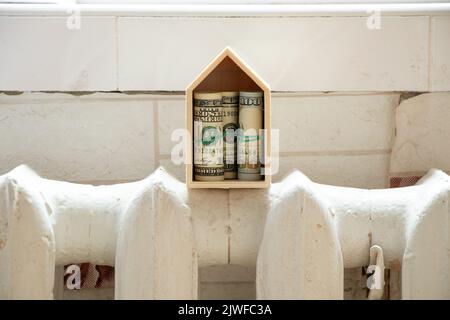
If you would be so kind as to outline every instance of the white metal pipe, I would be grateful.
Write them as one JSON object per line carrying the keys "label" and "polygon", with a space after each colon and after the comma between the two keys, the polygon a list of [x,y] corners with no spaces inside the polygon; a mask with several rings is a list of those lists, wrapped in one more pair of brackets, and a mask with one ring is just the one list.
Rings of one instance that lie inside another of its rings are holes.
{"label": "white metal pipe", "polygon": [[367,16],[375,10],[380,12],[384,15],[450,15],[450,3],[354,3],[347,4],[343,3],[331,4],[322,3],[320,4],[219,4],[215,5],[205,4],[86,4],[0,4],[0,15],[13,16],[28,16],[32,15],[47,16],[67,16],[77,10],[83,15],[88,16],[177,16],[200,17],[274,17],[319,16]]}

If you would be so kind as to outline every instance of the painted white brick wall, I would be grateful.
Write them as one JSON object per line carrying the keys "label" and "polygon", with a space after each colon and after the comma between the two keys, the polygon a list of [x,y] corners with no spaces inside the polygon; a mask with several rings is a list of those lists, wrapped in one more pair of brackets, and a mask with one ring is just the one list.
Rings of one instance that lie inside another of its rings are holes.
{"label": "painted white brick wall", "polygon": [[213,19],[199,18],[157,18],[126,17],[118,19],[119,58],[118,65],[120,90],[184,90],[190,82],[226,45],[232,46],[271,86],[272,90],[286,91],[376,91],[397,90],[420,91],[427,90],[428,32],[429,17],[383,17],[381,30],[369,30],[366,25],[367,18],[360,17],[306,18],[274,18],[270,19],[222,18]]}
{"label": "painted white brick wall", "polygon": [[67,16],[38,17],[34,16],[11,16],[0,13],[0,91],[156,91],[183,91],[187,85],[210,60],[227,45],[232,46],[277,91],[435,91],[450,90],[450,78],[447,73],[450,68],[448,36],[450,31],[448,15],[433,17],[424,13],[413,16],[381,16],[380,29],[367,29],[367,16],[362,16],[233,18],[169,17],[118,17],[81,15],[81,30],[71,30],[66,27]]}
{"label": "painted white brick wall", "polygon": [[153,101],[142,96],[97,93],[89,95],[75,96],[69,94],[37,93],[33,94],[12,95],[0,94],[0,148],[1,152],[0,169],[2,173],[9,171],[21,163],[25,163],[44,176],[55,179],[79,182],[110,183],[120,181],[138,180],[155,170],[154,144]]}
{"label": "painted white brick wall", "polygon": [[385,151],[390,149],[391,145],[394,126],[394,110],[399,100],[399,94],[394,93],[384,94],[316,94],[312,95],[292,94],[275,95],[272,104],[272,128],[280,129],[281,140],[280,151],[284,154],[295,152],[324,152],[371,151]]}
{"label": "painted white brick wall", "polygon": [[397,111],[397,135],[393,148],[390,166],[390,174],[395,177],[410,176],[422,176],[429,170],[433,168],[437,168],[450,173],[450,146],[449,142],[450,138],[449,124],[450,114],[450,92],[440,92],[423,94],[409,99],[402,102]]}
{"label": "painted white brick wall", "polygon": [[449,91],[450,89],[450,17],[433,17],[431,26],[432,40],[432,46],[431,50],[432,54],[431,63],[432,66],[431,71],[431,89],[434,91]]}
{"label": "painted white brick wall", "polygon": [[272,127],[280,129],[280,170],[274,180],[279,180],[294,168],[299,168],[310,177],[322,183],[356,187],[375,188],[386,187],[387,166],[394,132],[394,112],[399,100],[399,94],[332,94],[304,96],[300,95],[284,95],[273,98]]}
{"label": "painted white brick wall", "polygon": [[117,89],[115,17],[83,17],[80,30],[70,30],[66,27],[67,17],[3,17],[0,20],[0,90],[7,91],[21,91],[34,90],[51,91],[55,90],[64,91],[108,91]]}
{"label": "painted white brick wall", "polygon": [[274,181],[279,181],[281,177],[285,176],[295,168],[298,168],[314,180],[326,184],[345,186],[349,187],[372,188],[383,188],[388,186],[387,176],[389,160],[389,153],[384,154],[352,155],[342,155],[330,156],[326,155],[320,156],[298,156],[282,158],[280,162],[280,173],[275,177]]}
{"label": "painted white brick wall", "polygon": [[256,299],[256,288],[255,284],[256,272],[255,267],[245,267],[229,264],[231,265],[214,266],[210,267],[200,268],[199,273],[200,286],[199,287],[199,299]]}

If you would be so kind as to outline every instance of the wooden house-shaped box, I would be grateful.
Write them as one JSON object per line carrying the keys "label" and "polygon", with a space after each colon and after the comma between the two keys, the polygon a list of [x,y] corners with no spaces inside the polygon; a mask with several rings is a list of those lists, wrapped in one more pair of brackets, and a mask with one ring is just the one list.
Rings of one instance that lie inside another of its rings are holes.
{"label": "wooden house-shaped box", "polygon": [[263,109],[263,128],[265,131],[262,147],[264,151],[263,156],[264,170],[270,173],[270,87],[248,64],[243,61],[235,51],[227,47],[202,71],[186,89],[186,127],[189,133],[189,139],[187,139],[186,154],[186,183],[189,188],[267,188],[271,182],[271,174],[263,175],[260,181],[225,180],[223,181],[196,181],[194,178],[194,145],[193,141],[194,111],[193,102],[195,92],[212,92],[235,91],[262,91],[264,104]]}

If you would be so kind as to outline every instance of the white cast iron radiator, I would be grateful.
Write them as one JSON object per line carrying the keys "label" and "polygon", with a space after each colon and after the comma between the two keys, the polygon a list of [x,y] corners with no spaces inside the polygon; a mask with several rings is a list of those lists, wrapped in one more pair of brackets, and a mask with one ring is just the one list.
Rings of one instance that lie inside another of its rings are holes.
{"label": "white cast iron radiator", "polygon": [[185,186],[160,169],[144,180],[132,183],[96,187],[42,179],[23,165],[0,177],[0,299],[52,299],[55,265],[86,262],[115,266],[115,299],[197,299],[197,256],[194,247],[190,210],[186,203],[186,190]]}
{"label": "white cast iron radiator", "polygon": [[450,299],[449,264],[449,211],[450,181],[449,176],[438,170],[432,170],[414,186],[395,189],[368,190],[330,186],[313,183],[305,176],[299,172],[295,172],[279,184],[275,184],[271,191],[271,208],[267,218],[263,241],[259,252],[257,270],[257,296],[262,299],[343,299],[343,269],[369,265],[369,249],[374,244],[382,248],[385,262],[392,265],[401,265],[401,290],[403,299]]}
{"label": "white cast iron radiator", "polygon": [[[54,265],[85,262],[115,266],[115,299],[197,299],[198,270],[196,244],[191,221],[191,212],[207,210],[207,201],[189,202],[195,199],[184,184],[174,179],[161,168],[140,182],[97,187],[42,179],[23,165],[0,177],[0,299],[27,298],[53,299]],[[280,183],[273,184],[270,190],[252,190],[268,209],[266,225],[257,263],[257,297],[261,299],[284,298],[288,299],[343,298],[343,269],[369,265],[371,248],[379,248],[373,260],[402,265],[402,299],[446,299],[450,297],[449,268],[449,205],[450,179],[444,172],[432,170],[414,186],[396,189],[368,190],[327,186],[314,183],[297,170]],[[254,215],[262,207],[253,205]],[[227,203],[213,203],[218,207]],[[249,198],[242,198],[235,201],[245,201]]]}

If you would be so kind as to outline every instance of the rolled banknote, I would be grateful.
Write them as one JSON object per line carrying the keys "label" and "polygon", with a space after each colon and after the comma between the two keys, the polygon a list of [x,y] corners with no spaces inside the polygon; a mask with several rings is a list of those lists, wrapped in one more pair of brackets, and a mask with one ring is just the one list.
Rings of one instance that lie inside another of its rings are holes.
{"label": "rolled banknote", "polygon": [[238,179],[241,180],[251,181],[262,180],[260,154],[261,143],[260,129],[263,129],[263,92],[257,91],[246,91],[240,92],[239,105],[239,119],[240,131],[237,142],[238,148]]}
{"label": "rolled banknote", "polygon": [[222,129],[223,116],[222,97],[221,92],[195,92],[194,97],[194,179],[200,181],[217,181],[224,180],[223,148]]}
{"label": "rolled banknote", "polygon": [[222,92],[223,120],[224,165],[224,177],[226,180],[231,179],[237,179],[237,140],[236,135],[239,125],[238,121],[239,109],[239,92]]}

